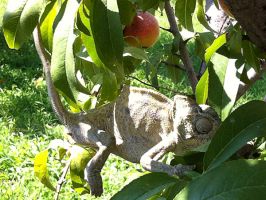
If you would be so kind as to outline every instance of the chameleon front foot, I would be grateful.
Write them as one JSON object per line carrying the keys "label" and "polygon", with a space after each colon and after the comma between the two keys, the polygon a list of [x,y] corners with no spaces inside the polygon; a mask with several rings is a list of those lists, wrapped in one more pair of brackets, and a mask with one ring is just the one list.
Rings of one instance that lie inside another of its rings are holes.
{"label": "chameleon front foot", "polygon": [[183,176],[187,171],[191,171],[191,170],[195,169],[196,166],[194,165],[185,165],[180,164],[173,166],[172,170],[173,169],[171,176],[172,175]]}
{"label": "chameleon front foot", "polygon": [[102,195],[103,191],[102,180],[102,176],[101,178],[100,172],[98,173],[93,172],[95,173],[88,172],[87,169],[85,173],[85,178],[88,183],[90,187],[90,191],[92,196],[98,197]]}

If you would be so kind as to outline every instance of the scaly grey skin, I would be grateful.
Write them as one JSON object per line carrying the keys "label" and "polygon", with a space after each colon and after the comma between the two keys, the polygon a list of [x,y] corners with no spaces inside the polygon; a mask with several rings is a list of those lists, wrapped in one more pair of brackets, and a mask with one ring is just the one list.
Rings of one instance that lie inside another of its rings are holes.
{"label": "scaly grey skin", "polygon": [[69,134],[76,143],[88,146],[97,150],[96,155],[88,162],[85,172],[85,178],[88,182],[90,186],[92,195],[99,196],[103,193],[102,185],[101,170],[110,153],[112,153],[134,163],[140,163],[147,170],[153,172],[164,172],[173,175],[183,175],[185,171],[190,170],[194,167],[181,165],[171,166],[158,161],[165,154],[170,151],[178,154],[182,154],[205,143],[211,139],[219,125],[219,118],[215,112],[209,107],[204,105],[198,106],[195,101],[185,96],[180,95],[176,95],[173,101],[161,94],[152,90],[127,86],[124,86],[120,95],[115,102],[109,104],[99,108],[77,114],[70,113],[63,107],[58,94],[52,82],[50,71],[50,62],[42,45],[40,35],[37,28],[34,32],[34,39],[37,51],[39,55],[45,70],[48,92],[54,111],[60,120],[65,126]]}

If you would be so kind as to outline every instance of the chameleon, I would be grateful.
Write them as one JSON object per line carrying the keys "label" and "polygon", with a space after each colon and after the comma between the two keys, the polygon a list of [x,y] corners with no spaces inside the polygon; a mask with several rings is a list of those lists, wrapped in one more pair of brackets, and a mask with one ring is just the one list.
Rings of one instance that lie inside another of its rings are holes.
{"label": "chameleon", "polygon": [[114,154],[124,159],[134,163],[140,163],[144,169],[153,172],[164,172],[170,175],[182,176],[186,171],[194,169],[191,165],[180,165],[172,166],[159,161],[167,152],[173,152],[176,154],[183,154],[205,143],[211,139],[215,133],[219,125],[220,121],[218,116],[212,108],[206,105],[199,105],[192,99],[187,96],[181,95],[175,95],[172,100],[158,92],[149,89],[130,86],[125,85],[122,89],[120,94],[115,101],[98,108],[78,113],[72,113],[65,109],[60,99],[60,97],[52,81],[50,69],[51,66],[49,58],[42,44],[39,31],[35,28],[34,35],[34,40],[37,52],[43,65],[46,78],[48,93],[54,112],[65,127],[69,136],[78,144],[84,145],[95,149],[96,153],[88,163],[85,170],[85,180],[89,183],[92,195],[99,196],[103,193],[101,170],[110,154]]}

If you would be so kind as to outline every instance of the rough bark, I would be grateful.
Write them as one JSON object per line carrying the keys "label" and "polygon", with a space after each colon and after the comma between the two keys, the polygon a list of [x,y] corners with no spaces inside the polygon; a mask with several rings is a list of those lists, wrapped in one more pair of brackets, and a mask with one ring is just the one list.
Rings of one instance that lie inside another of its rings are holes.
{"label": "rough bark", "polygon": [[231,12],[239,23],[246,31],[251,41],[255,43],[257,47],[261,48],[261,49],[266,51],[266,1],[264,0],[225,0],[225,1],[230,7]]}

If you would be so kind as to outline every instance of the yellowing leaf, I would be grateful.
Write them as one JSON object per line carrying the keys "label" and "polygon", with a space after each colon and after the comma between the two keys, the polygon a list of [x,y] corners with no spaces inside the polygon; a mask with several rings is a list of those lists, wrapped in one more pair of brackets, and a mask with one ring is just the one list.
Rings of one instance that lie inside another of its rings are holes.
{"label": "yellowing leaf", "polygon": [[48,157],[49,153],[47,148],[46,150],[42,151],[38,154],[36,156],[34,162],[34,173],[37,178],[39,178],[42,183],[50,189],[54,191],[55,191],[55,187],[52,184],[49,179],[49,176],[47,166]]}

